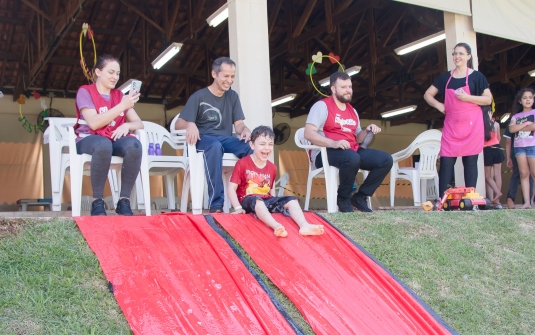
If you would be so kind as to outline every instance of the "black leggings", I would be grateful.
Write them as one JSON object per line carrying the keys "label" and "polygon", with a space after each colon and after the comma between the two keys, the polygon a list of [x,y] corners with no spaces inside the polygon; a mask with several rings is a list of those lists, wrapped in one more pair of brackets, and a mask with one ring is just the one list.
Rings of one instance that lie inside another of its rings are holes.
{"label": "black leggings", "polygon": [[[454,166],[458,157],[441,157],[440,160],[439,183],[439,194],[441,198],[448,187],[451,183],[454,176]],[[463,156],[462,161],[464,166],[464,170],[465,186],[470,187],[476,187],[477,180],[478,176],[478,171],[477,167],[478,155],[472,155],[470,156]]]}
{"label": "black leggings", "polygon": [[110,166],[112,155],[123,157],[123,162],[121,172],[121,188],[120,197],[130,198],[131,193],[140,169],[142,154],[142,149],[141,144],[137,138],[130,136],[123,137],[114,142],[105,137],[98,135],[91,135],[82,139],[76,144],[78,154],[88,154],[92,155],[91,166],[91,182],[93,190],[93,197],[97,199],[103,198],[104,187]]}

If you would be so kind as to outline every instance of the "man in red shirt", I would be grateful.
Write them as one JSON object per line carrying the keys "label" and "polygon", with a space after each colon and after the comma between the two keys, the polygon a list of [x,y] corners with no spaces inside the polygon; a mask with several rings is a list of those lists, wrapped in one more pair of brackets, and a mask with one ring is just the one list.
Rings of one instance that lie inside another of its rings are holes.
{"label": "man in red shirt", "polygon": [[[393,164],[392,156],[382,151],[366,148],[359,147],[369,132],[376,134],[382,130],[374,124],[370,124],[362,131],[359,117],[356,111],[350,104],[353,92],[351,78],[344,72],[337,72],[331,75],[330,81],[332,96],[317,102],[312,107],[306,122],[304,137],[314,145],[327,147],[328,160],[330,165],[338,168],[340,181],[338,191],[337,203],[340,212],[353,212],[353,206],[364,213],[373,211],[367,206],[366,197],[372,195],[379,186],[389,172]],[[359,169],[371,171],[357,193],[351,195],[352,188]],[[317,168],[323,167],[320,151],[314,151],[311,158]]]}

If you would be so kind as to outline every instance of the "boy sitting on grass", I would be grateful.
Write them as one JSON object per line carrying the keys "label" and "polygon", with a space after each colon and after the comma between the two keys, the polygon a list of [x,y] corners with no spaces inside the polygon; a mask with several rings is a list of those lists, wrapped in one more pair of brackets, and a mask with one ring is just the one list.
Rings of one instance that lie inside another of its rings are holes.
{"label": "boy sitting on grass", "polygon": [[249,144],[254,153],[242,158],[236,163],[230,181],[228,195],[234,210],[233,214],[254,213],[263,222],[274,230],[274,234],[278,237],[285,237],[289,234],[282,225],[276,221],[270,213],[281,213],[292,218],[300,226],[300,235],[321,235],[324,231],[324,225],[309,224],[306,220],[296,197],[292,196],[274,197],[275,192],[272,187],[274,183],[277,170],[276,166],[272,163],[268,159],[273,150],[275,136],[273,130],[266,126],[259,126],[252,131]]}

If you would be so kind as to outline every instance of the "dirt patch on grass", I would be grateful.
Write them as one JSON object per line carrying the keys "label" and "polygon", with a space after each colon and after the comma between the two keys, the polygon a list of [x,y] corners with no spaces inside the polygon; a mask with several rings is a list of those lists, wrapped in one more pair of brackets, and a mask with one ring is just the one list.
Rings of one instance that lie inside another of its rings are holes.
{"label": "dirt patch on grass", "polygon": [[16,218],[0,218],[0,238],[3,238],[9,236],[14,236],[18,235],[25,225],[28,223],[26,219]]}

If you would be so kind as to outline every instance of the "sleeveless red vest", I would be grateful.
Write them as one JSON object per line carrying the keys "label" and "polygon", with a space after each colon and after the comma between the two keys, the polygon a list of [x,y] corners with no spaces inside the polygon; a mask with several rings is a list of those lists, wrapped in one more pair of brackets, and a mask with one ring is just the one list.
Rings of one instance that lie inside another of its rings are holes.
{"label": "sleeveless red vest", "polygon": [[[110,101],[106,101],[101,95],[98,91],[95,84],[89,85],[83,85],[78,89],[84,88],[90,93],[93,103],[98,114],[101,114],[106,112],[120,103],[123,95],[121,91],[113,88],[110,92]],[[90,133],[94,134],[109,138],[111,141],[111,136],[114,130],[126,122],[126,114],[123,110],[112,122],[106,126],[96,130],[90,129]],[[74,128],[77,129],[79,125],[78,121],[80,118],[81,113],[76,104],[75,105],[77,118],[77,122]]]}
{"label": "sleeveless red vest", "polygon": [[356,130],[359,124],[359,116],[354,112],[354,108],[348,103],[346,103],[346,109],[343,111],[339,109],[332,96],[321,100],[326,104],[328,112],[327,119],[323,127],[323,131],[326,137],[335,141],[342,140],[348,141],[352,150],[357,151],[359,147],[359,145],[356,140]]}

